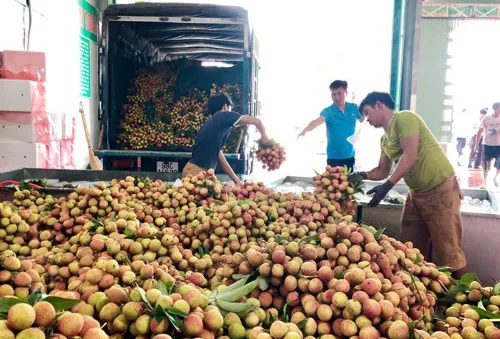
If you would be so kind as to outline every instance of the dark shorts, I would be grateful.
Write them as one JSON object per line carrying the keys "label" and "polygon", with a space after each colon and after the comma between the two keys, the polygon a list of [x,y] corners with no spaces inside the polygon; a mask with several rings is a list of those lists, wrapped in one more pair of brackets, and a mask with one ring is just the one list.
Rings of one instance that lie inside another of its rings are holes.
{"label": "dark shorts", "polygon": [[355,159],[353,156],[352,158],[342,159],[330,159],[332,158],[327,159],[327,164],[333,167],[340,166],[345,166],[349,169],[353,169],[354,172],[355,160]]}
{"label": "dark shorts", "polygon": [[500,169],[500,146],[494,146],[484,145],[484,160],[488,162],[492,160],[495,160],[495,167],[496,169]]}

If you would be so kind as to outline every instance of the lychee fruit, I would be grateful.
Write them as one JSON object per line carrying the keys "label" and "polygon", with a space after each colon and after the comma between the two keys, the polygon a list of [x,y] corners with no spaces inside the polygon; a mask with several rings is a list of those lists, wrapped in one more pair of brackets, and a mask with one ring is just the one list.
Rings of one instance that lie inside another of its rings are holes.
{"label": "lychee fruit", "polygon": [[203,322],[201,318],[193,314],[189,314],[184,320],[183,323],[184,327],[184,331],[187,335],[192,336],[198,336],[202,333],[203,329]]}
{"label": "lychee fruit", "polygon": [[32,306],[28,304],[22,303],[18,303],[20,304],[16,304],[9,309],[7,317],[8,325],[9,329],[19,330],[17,331],[23,330],[32,326],[36,318],[36,313]]}
{"label": "lychee fruit", "polygon": [[39,301],[41,302],[36,303],[33,308],[34,308],[36,314],[35,323],[38,326],[42,326],[46,327],[47,326],[53,322],[56,316],[56,311],[53,305],[48,302],[43,301]]}
{"label": "lychee fruit", "polygon": [[371,278],[367,278],[369,279],[365,279],[362,283],[361,286],[364,292],[366,292],[369,296],[373,296],[379,292],[380,292],[382,285],[379,279]]}
{"label": "lychee fruit", "polygon": [[349,319],[345,319],[341,322],[340,326],[340,330],[343,336],[347,337],[351,337],[356,335],[358,331],[358,328],[354,321],[353,321]]}
{"label": "lychee fruit", "polygon": [[46,337],[44,333],[44,332],[39,329],[35,328],[29,328],[22,331],[18,334],[17,333],[16,339],[45,339]]}
{"label": "lychee fruit", "polygon": [[403,321],[402,320],[398,320],[394,322],[393,322],[389,328],[388,335],[389,339],[408,339],[409,337],[409,328],[407,324]]}
{"label": "lychee fruit", "polygon": [[224,319],[222,315],[218,310],[213,309],[204,313],[203,323],[204,323],[206,327],[214,331],[218,331],[219,330],[223,327],[224,323]]}
{"label": "lychee fruit", "polygon": [[380,334],[378,330],[375,327],[371,326],[366,326],[362,328],[361,328],[359,332],[359,338],[362,339],[376,339],[380,338]]}
{"label": "lychee fruit", "polygon": [[83,337],[83,339],[108,339],[109,337],[102,329],[98,328],[91,328]]}
{"label": "lychee fruit", "polygon": [[84,320],[82,315],[76,313],[66,312],[58,319],[57,327],[60,333],[64,335],[69,337],[71,336],[75,336],[79,334],[83,328]]}
{"label": "lychee fruit", "polygon": [[284,322],[280,321],[276,321],[272,323],[270,329],[270,335],[274,338],[275,338],[279,339],[284,337],[288,331],[288,327],[287,326]]}

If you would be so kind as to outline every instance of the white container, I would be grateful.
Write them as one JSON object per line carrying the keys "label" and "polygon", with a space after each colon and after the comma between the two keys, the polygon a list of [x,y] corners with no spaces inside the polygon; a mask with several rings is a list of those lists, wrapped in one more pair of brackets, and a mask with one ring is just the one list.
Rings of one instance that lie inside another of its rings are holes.
{"label": "white container", "polygon": [[[48,112],[14,112],[0,111],[0,142],[21,142],[30,143],[41,142],[45,143],[53,141],[64,140],[63,122],[62,117]],[[35,114],[43,114],[43,117],[36,117]]]}
{"label": "white container", "polygon": [[8,142],[0,142],[0,172],[2,172],[22,168],[37,168],[42,166],[41,161],[42,157],[36,143]]}
{"label": "white container", "polygon": [[37,93],[37,83],[32,81],[24,80],[4,79],[0,79],[0,111],[26,112],[30,112],[34,109]]}
{"label": "white container", "polygon": [[0,112],[0,141],[5,142],[19,142],[32,143],[36,142],[36,133],[35,128],[33,123],[32,114],[28,112]]}

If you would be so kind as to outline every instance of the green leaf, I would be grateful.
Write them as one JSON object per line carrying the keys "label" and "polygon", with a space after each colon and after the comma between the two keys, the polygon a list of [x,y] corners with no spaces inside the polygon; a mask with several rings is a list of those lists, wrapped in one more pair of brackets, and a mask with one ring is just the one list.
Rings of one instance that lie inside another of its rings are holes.
{"label": "green leaf", "polygon": [[301,321],[297,323],[297,326],[301,331],[305,325],[306,324],[308,319],[306,319],[308,318],[304,319]]}
{"label": "green leaf", "polygon": [[299,241],[299,245],[305,242],[317,241],[319,237],[319,233],[315,233],[317,234],[314,234],[307,236],[303,238]]}
{"label": "green leaf", "polygon": [[451,274],[451,267],[447,266],[439,266],[438,268],[437,266],[437,270],[440,272],[441,272],[445,273],[448,276],[452,275]]}
{"label": "green leaf", "polygon": [[20,187],[19,185],[20,190],[31,190],[31,186],[30,188],[29,183],[23,180],[20,181]]}
{"label": "green leaf", "polygon": [[42,293],[39,289],[37,289],[31,293],[28,299],[28,303],[32,306],[33,306],[38,302],[47,297],[46,295]]}
{"label": "green leaf", "polygon": [[493,313],[486,310],[477,306],[471,306],[480,316],[480,318],[485,319],[500,319],[500,315],[498,314]]}
{"label": "green leaf", "polygon": [[259,282],[259,289],[262,291],[266,291],[269,287],[269,280],[268,282],[267,278],[262,278],[262,277],[258,280]]}
{"label": "green leaf", "polygon": [[157,288],[159,289],[163,296],[164,295],[169,295],[169,290],[165,284],[163,282],[159,281],[157,284]]}
{"label": "green leaf", "polygon": [[135,231],[127,227],[126,229],[125,227],[124,233],[126,237],[126,238],[133,239],[135,240],[137,237],[137,235]]}
{"label": "green leaf", "polygon": [[444,296],[438,299],[439,304],[447,305],[448,306],[453,304],[454,302],[455,304],[455,299],[453,295],[449,293],[448,293]]}
{"label": "green leaf", "polygon": [[165,319],[166,315],[164,309],[160,306],[158,305],[155,310],[155,312],[154,316],[155,320],[159,323],[164,319]]}
{"label": "green leaf", "polygon": [[443,322],[446,318],[446,316],[444,312],[440,309],[436,308],[434,312],[434,318],[439,320],[443,320]]}
{"label": "green leaf", "polygon": [[381,228],[383,229],[378,229],[374,235],[375,240],[378,241],[379,241],[381,236],[384,232],[387,229],[385,228]]}
{"label": "green leaf", "polygon": [[174,287],[174,282],[172,281],[167,281],[165,284],[166,287],[169,294],[171,294]]}
{"label": "green leaf", "polygon": [[89,220],[101,227],[104,227],[104,225],[101,221],[91,217]]}
{"label": "green leaf", "polygon": [[43,301],[49,302],[58,312],[60,311],[64,311],[70,309],[74,306],[82,302],[82,300],[78,300],[63,298],[52,296],[48,296],[48,297],[43,299]]}
{"label": "green leaf", "polygon": [[167,312],[165,312],[165,314],[167,317],[169,321],[175,329],[177,332],[181,331],[182,323],[180,319],[178,317]]}
{"label": "green leaf", "polygon": [[55,203],[48,203],[46,206],[47,211],[51,211],[55,209],[56,207]]}
{"label": "green leaf", "polygon": [[289,322],[288,307],[288,305],[289,304],[285,303],[281,317],[281,321],[286,322],[284,323]]}
{"label": "green leaf", "polygon": [[478,303],[478,306],[483,305],[482,306],[482,308],[486,309],[487,306],[491,305],[491,303],[489,299],[485,298],[481,301],[480,300],[480,305]]}
{"label": "green leaf", "polygon": [[415,330],[414,326],[415,328],[416,321],[412,321],[414,322],[411,322],[407,324],[409,329],[409,339],[416,339]]}
{"label": "green leaf", "polygon": [[469,287],[472,282],[477,280],[478,279],[476,274],[472,273],[467,273],[463,275],[460,280],[459,283],[468,287]]}
{"label": "green leaf", "polygon": [[280,245],[282,242],[281,236],[279,234],[275,236],[274,239],[277,244]]}
{"label": "green leaf", "polygon": [[256,280],[253,281],[243,286],[233,289],[229,291],[225,291],[230,287],[228,287],[225,289],[217,296],[217,300],[222,300],[228,302],[232,302],[238,300],[247,295],[251,293],[257,286],[259,282]]}
{"label": "green leaf", "polygon": [[11,307],[16,304],[21,303],[27,303],[27,300],[13,297],[0,297],[0,312],[8,312]]}
{"label": "green leaf", "polygon": [[164,310],[166,313],[170,313],[170,314],[184,318],[188,316],[188,314],[172,307],[166,307],[168,308],[164,308]]}
{"label": "green leaf", "polygon": [[228,302],[221,300],[217,300],[216,302],[218,307],[223,310],[227,312],[233,312],[239,315],[242,315],[248,312],[253,306],[253,304],[249,302],[244,303],[232,302]]}
{"label": "green leaf", "polygon": [[238,200],[238,206],[240,206],[241,208],[242,205],[251,203],[253,201],[250,199],[246,199],[244,200]]}
{"label": "green leaf", "polygon": [[144,289],[143,289],[136,284],[138,292],[141,298],[141,299],[145,304],[151,308],[153,308],[152,307],[148,300],[145,292]]}
{"label": "green leaf", "polygon": [[[232,277],[234,280],[239,280],[246,279],[247,279],[247,281],[250,276],[250,274],[233,274]],[[245,281],[246,283],[246,280]]]}
{"label": "green leaf", "polygon": [[463,293],[467,292],[467,291],[469,287],[465,285],[461,284],[459,284],[452,287],[449,292],[453,295],[457,294],[458,293]]}

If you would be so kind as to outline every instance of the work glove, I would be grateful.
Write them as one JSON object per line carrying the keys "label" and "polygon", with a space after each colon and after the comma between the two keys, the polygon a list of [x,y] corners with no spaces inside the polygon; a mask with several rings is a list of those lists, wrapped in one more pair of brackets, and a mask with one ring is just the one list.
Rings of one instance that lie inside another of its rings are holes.
{"label": "work glove", "polygon": [[367,195],[375,194],[371,200],[368,204],[369,207],[376,207],[385,197],[389,191],[393,188],[394,184],[389,180],[387,180],[384,184],[376,186],[374,188],[367,192]]}

